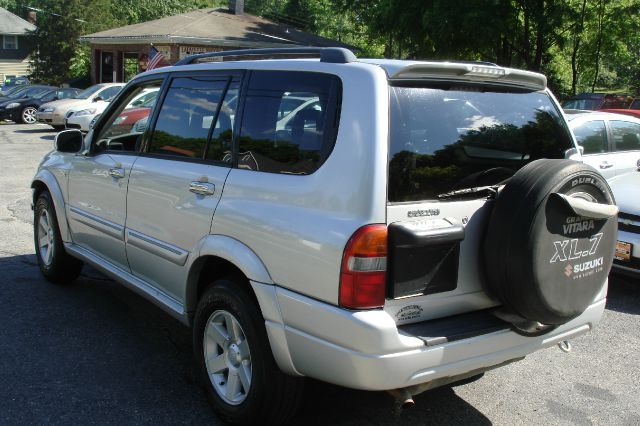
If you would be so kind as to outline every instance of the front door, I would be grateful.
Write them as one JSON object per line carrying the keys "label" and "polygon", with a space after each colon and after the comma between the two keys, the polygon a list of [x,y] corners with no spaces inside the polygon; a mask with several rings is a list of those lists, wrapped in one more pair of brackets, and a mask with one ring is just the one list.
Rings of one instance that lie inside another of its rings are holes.
{"label": "front door", "polygon": [[79,155],[74,157],[69,177],[69,196],[67,206],[67,215],[74,243],[96,254],[122,269],[128,270],[124,241],[124,231],[126,212],[126,199],[127,183],[131,168],[137,157],[109,152],[101,152],[94,155]]}
{"label": "front door", "polygon": [[193,75],[184,74],[173,77],[156,118],[154,127],[145,149],[131,171],[127,200],[126,242],[128,258],[133,274],[157,288],[180,303],[184,301],[187,259],[193,253],[197,254],[198,242],[209,233],[213,216],[231,166],[232,118],[235,114],[239,77],[226,74],[208,73]]}
{"label": "front door", "polygon": [[[67,205],[67,213],[74,243],[90,251],[104,260],[125,271],[130,271],[125,249],[125,236],[127,187],[132,167],[138,158],[139,144],[144,127],[123,132],[119,124],[128,113],[127,107],[139,97],[154,91],[158,92],[162,83],[161,76],[151,79],[128,89],[119,99],[113,110],[104,113],[110,115],[96,130],[88,135],[89,149],[84,154],[73,157],[69,178],[69,197]],[[152,106],[146,110],[147,115],[153,110]]]}

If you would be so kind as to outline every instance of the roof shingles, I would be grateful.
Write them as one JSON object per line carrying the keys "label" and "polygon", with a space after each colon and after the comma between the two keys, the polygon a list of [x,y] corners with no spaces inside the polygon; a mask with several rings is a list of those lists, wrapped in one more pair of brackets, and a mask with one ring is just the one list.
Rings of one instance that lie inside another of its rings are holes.
{"label": "roof shingles", "polygon": [[350,47],[342,43],[302,31],[255,16],[247,14],[237,15],[231,13],[226,9],[217,9],[211,8],[197,10],[160,19],[108,30],[83,36],[79,39],[96,44],[102,44],[125,43],[134,41],[192,44],[216,44],[243,47],[264,47],[276,45],[299,45],[329,47]]}

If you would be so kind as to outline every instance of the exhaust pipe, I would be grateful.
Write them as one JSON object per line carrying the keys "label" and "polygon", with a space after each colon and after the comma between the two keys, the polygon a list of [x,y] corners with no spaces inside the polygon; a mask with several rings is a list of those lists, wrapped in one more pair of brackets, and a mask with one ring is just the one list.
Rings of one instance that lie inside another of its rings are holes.
{"label": "exhaust pipe", "polygon": [[395,402],[395,407],[397,412],[407,408],[414,407],[415,403],[410,392],[409,392],[408,388],[404,388],[400,389],[394,389],[386,391],[394,398]]}

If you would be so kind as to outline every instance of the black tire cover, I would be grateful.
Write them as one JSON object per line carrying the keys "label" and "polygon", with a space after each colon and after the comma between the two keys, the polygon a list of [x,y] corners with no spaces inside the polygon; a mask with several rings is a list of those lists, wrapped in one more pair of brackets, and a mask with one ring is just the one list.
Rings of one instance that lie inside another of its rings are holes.
{"label": "black tire cover", "polygon": [[494,204],[484,243],[487,291],[500,300],[507,309],[528,320],[550,325],[562,324],[580,315],[594,300],[607,278],[613,261],[617,232],[617,218],[595,219],[576,216],[569,206],[550,194],[557,193],[584,199],[602,204],[615,204],[612,193],[605,179],[592,167],[576,161],[543,159],[531,162],[518,171],[500,192]]}

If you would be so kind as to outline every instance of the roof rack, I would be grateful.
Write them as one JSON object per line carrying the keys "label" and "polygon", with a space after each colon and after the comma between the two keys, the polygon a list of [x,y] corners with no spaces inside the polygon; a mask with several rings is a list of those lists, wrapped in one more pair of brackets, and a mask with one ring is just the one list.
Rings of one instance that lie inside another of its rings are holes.
{"label": "roof rack", "polygon": [[294,48],[278,48],[248,49],[206,53],[193,55],[183,58],[174,65],[179,66],[191,64],[200,59],[223,57],[254,56],[275,56],[282,55],[319,56],[321,62],[334,63],[349,63],[357,60],[353,52],[345,48],[333,47],[298,47]]}

